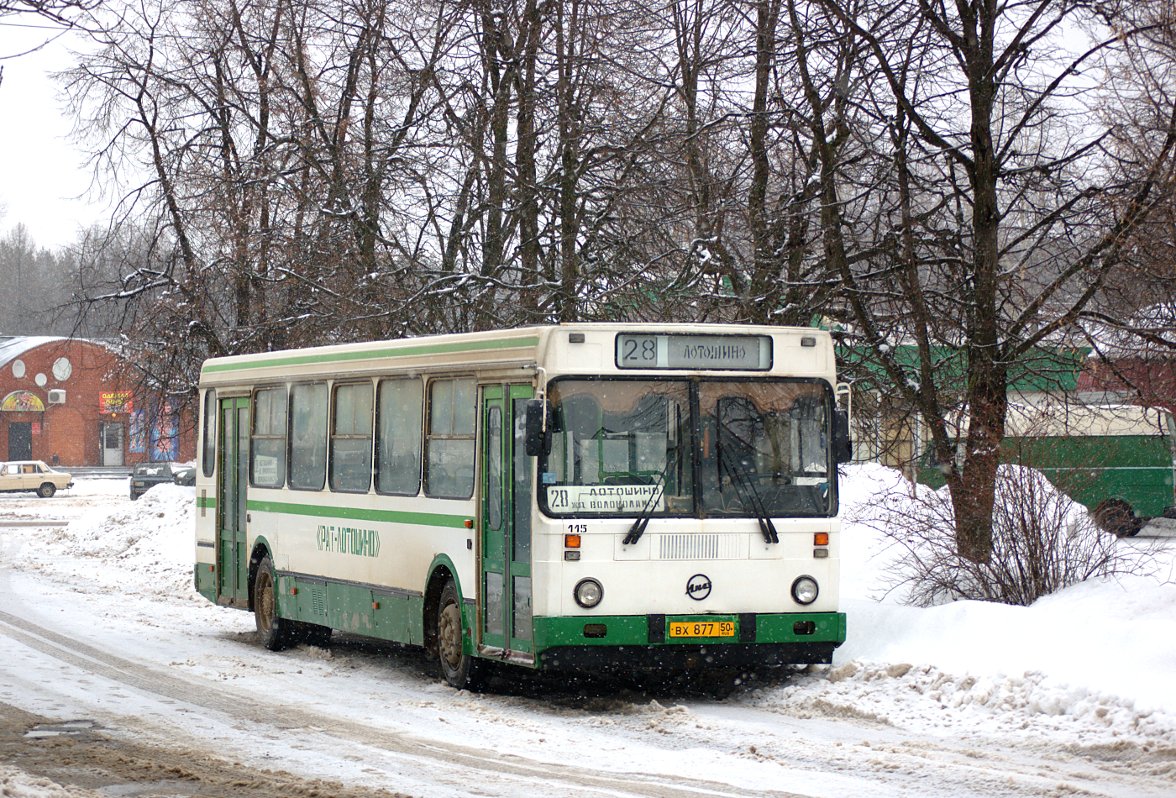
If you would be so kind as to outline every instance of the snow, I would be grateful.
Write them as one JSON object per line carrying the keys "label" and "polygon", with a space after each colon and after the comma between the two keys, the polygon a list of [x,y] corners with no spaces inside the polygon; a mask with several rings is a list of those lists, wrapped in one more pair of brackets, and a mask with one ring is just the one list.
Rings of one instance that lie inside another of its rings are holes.
{"label": "snow", "polygon": [[898,555],[872,527],[851,521],[867,508],[908,500],[911,487],[898,472],[874,464],[850,466],[842,509],[848,520],[843,531],[843,608],[851,621],[847,643],[838,652],[838,668],[830,676],[845,675],[847,682],[874,681],[895,667],[910,665],[915,676],[903,675],[910,689],[922,694],[928,681],[948,680],[968,687],[962,692],[954,686],[949,697],[954,706],[985,706],[996,712],[1026,712],[1034,716],[1061,716],[1090,725],[1083,733],[1104,732],[1115,738],[1142,724],[1158,724],[1167,742],[1176,742],[1176,571],[1176,548],[1145,539],[1126,539],[1118,545],[1136,548],[1150,558],[1143,569],[1151,575],[1125,575],[1084,582],[1043,598],[1027,608],[967,600],[923,609],[900,606],[894,598],[880,596],[885,588],[880,572]]}
{"label": "snow", "polygon": [[[440,683],[424,656],[390,645],[375,656],[352,640],[273,655],[252,640],[252,615],[211,605],[192,590],[194,489],[161,484],[133,503],[126,498],[126,481],[80,478],[74,490],[49,500],[0,496],[0,520],[59,517],[62,524],[37,530],[0,527],[0,601],[7,612],[78,641],[68,656],[130,667],[112,651],[152,669],[108,695],[83,679],[49,686],[27,675],[63,665],[47,634],[38,646],[14,645],[0,664],[0,701],[48,716],[100,717],[108,728],[137,722],[136,735],[193,738],[216,749],[240,745],[234,754],[300,773],[425,796],[561,794],[568,784],[568,751],[593,751],[594,794],[618,794],[633,777],[679,785],[682,773],[704,774],[737,791],[790,791],[806,795],[916,795],[923,796],[1085,794],[1164,795],[1176,779],[1176,541],[1121,541],[1152,559],[1153,574],[1083,582],[1022,608],[967,600],[923,609],[901,605],[883,576],[899,553],[879,531],[858,520],[868,508],[910,501],[910,485],[896,472],[873,464],[847,467],[843,483],[842,604],[849,621],[848,639],[832,665],[742,688],[726,699],[619,692],[588,695],[510,685],[491,695],[459,693]],[[1087,761],[1090,750],[1159,758],[1137,782],[1116,782]],[[30,798],[91,794],[62,788],[0,763],[0,795]],[[283,696],[276,728],[307,727],[294,744],[282,734],[251,731],[275,711],[271,704],[250,704],[267,695]],[[501,782],[470,784],[470,769],[483,767],[480,751],[496,751]],[[1058,776],[1041,757],[1066,756],[1075,751],[1076,771]],[[445,761],[421,768],[417,739],[445,753]],[[192,725],[173,705],[189,701],[205,722]],[[194,697],[191,685],[214,685],[225,697]],[[328,735],[351,734],[345,757]],[[920,776],[929,759],[938,770]]]}
{"label": "snow", "polygon": [[47,779],[31,776],[6,765],[0,764],[0,796],[7,798],[98,798],[99,793],[77,788],[67,789]]}

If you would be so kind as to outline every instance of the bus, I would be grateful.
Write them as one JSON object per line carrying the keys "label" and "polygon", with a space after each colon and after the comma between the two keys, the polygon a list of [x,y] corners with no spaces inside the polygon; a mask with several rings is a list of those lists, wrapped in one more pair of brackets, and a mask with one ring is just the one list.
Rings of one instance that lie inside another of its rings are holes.
{"label": "bus", "polygon": [[[1164,408],[1125,404],[1069,401],[1064,397],[1030,396],[1011,401],[1006,421],[1006,435],[1001,444],[1001,462],[1026,466],[1038,470],[1060,491],[1087,508],[1099,529],[1122,537],[1135,536],[1149,519],[1169,513],[1176,504],[1176,419]],[[936,488],[945,482],[930,452],[920,480]]]}
{"label": "bus", "polygon": [[838,611],[839,533],[837,465],[850,457],[848,413],[840,409],[832,341],[823,330],[762,326],[594,324],[537,327],[348,344],[209,359],[201,368],[194,586],[211,602],[252,611],[263,645],[272,651],[303,642],[325,645],[334,630],[423,647],[435,657],[442,677],[456,688],[479,689],[495,665],[550,671],[686,672],[826,663],[846,635],[846,616]]}

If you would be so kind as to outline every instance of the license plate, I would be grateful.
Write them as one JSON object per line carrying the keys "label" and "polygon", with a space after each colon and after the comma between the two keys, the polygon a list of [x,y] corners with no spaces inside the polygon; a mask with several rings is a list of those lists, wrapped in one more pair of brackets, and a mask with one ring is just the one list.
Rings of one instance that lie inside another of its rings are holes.
{"label": "license plate", "polygon": [[716,620],[714,621],[669,621],[668,626],[668,638],[727,638],[735,636],[735,622],[731,620]]}

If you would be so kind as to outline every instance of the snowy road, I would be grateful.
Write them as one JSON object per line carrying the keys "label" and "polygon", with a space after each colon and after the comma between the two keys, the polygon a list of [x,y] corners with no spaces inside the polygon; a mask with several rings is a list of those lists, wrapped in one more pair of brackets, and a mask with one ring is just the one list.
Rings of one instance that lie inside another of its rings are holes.
{"label": "snowy road", "polygon": [[[254,642],[251,615],[209,606],[190,589],[191,521],[183,489],[167,487],[131,504],[124,496],[125,482],[93,482],[50,501],[0,496],[0,520],[72,521],[68,526],[0,528],[0,705],[9,719],[33,718],[51,726],[72,721],[107,751],[133,746],[136,756],[160,760],[154,775],[119,773],[97,779],[91,766],[69,767],[54,748],[52,758],[36,754],[56,737],[26,736],[19,722],[0,725],[0,787],[19,797],[58,794],[18,786],[43,775],[70,789],[65,795],[244,795],[293,794],[452,796],[952,796],[1171,796],[1176,788],[1176,749],[1167,718],[1142,712],[1129,730],[1090,728],[1083,718],[1043,716],[1039,709],[988,712],[978,719],[943,697],[946,683],[959,693],[962,677],[906,664],[839,663],[833,670],[799,675],[785,683],[748,687],[724,701],[670,693],[654,697],[618,688],[589,694],[545,682],[524,681],[485,696],[453,691],[441,684],[422,653],[343,639],[327,651],[305,647],[273,654]],[[225,774],[238,774],[242,783],[227,790]],[[903,713],[937,722],[901,723]],[[254,777],[272,791],[245,789]]]}

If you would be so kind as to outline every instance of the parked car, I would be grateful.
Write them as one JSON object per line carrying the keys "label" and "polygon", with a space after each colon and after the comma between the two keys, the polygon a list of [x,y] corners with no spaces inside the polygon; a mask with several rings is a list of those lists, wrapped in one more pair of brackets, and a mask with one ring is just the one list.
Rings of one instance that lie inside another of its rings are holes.
{"label": "parked car", "polygon": [[152,462],[135,465],[131,475],[130,486],[130,498],[135,501],[148,490],[158,484],[174,482],[177,474],[187,467],[187,465],[173,462]]}
{"label": "parked car", "polygon": [[58,490],[67,489],[73,486],[72,474],[66,472],[58,471],[41,461],[26,460],[0,463],[0,492],[33,492],[44,498],[52,497]]}
{"label": "parked car", "polygon": [[196,478],[196,467],[191,465],[182,467],[174,473],[173,480],[177,485],[184,486],[194,486]]}

